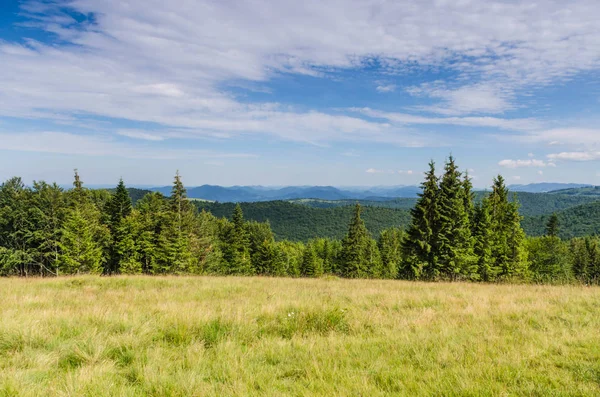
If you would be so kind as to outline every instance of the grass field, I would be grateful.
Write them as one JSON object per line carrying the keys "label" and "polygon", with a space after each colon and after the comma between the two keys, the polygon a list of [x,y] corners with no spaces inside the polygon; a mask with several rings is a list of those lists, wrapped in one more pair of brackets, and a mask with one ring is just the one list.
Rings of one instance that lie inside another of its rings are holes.
{"label": "grass field", "polygon": [[49,279],[0,279],[0,395],[45,396],[209,396],[286,395],[369,396],[392,395],[600,395],[600,289],[572,286],[540,286],[414,283],[410,282],[320,279],[144,277],[100,278],[90,277]]}

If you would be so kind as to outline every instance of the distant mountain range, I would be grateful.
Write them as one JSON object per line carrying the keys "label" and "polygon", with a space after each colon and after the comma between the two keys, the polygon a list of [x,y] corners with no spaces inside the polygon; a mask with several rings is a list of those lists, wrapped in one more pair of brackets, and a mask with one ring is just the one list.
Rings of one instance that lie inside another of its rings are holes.
{"label": "distant mountain range", "polygon": [[[421,189],[417,186],[344,187],[322,186],[299,186],[277,187],[251,186],[237,186],[227,187],[211,185],[204,185],[196,187],[187,187],[188,197],[218,202],[256,202],[280,200],[312,199],[323,200],[356,200],[385,201],[395,198],[416,198]],[[594,189],[590,185],[576,184],[546,183],[538,183],[527,185],[510,185],[509,189],[516,192],[541,193],[557,191],[568,191],[564,194],[577,194],[579,188],[587,190]],[[157,191],[167,195],[172,191],[170,186],[150,188],[148,190]]]}
{"label": "distant mountain range", "polygon": [[521,185],[517,184],[508,186],[511,191],[517,192],[540,193],[544,193],[557,191],[561,190],[586,188],[593,187],[588,184],[559,183],[535,183],[533,184]]}
{"label": "distant mountain range", "polygon": [[[361,188],[338,188],[330,186],[294,186],[273,188],[258,186],[240,186],[226,187],[210,185],[187,188],[188,197],[193,198],[221,202],[252,202],[301,199],[306,198],[328,200],[341,200],[354,199],[380,201],[396,198],[414,198],[420,192],[420,188],[416,186],[377,187],[360,189]],[[165,187],[152,188],[148,190],[158,191],[166,195],[170,195],[171,189],[170,185]]]}

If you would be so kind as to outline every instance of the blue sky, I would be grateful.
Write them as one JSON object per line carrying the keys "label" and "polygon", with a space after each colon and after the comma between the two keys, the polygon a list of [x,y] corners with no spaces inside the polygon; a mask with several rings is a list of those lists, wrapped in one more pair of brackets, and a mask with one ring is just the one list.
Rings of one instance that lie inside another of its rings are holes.
{"label": "blue sky", "polygon": [[441,164],[451,152],[474,178],[475,186],[484,187],[500,172],[512,183],[569,182],[600,184],[600,3],[596,0],[541,0],[536,2],[465,0],[384,1],[378,0],[309,0],[301,2],[262,0],[250,2],[186,0],[77,0],[0,1],[0,180],[19,174],[27,181],[46,179],[68,184],[76,167],[88,184],[114,184],[120,176],[130,185],[167,185],[178,168],[187,185],[403,185],[419,183],[430,158]]}

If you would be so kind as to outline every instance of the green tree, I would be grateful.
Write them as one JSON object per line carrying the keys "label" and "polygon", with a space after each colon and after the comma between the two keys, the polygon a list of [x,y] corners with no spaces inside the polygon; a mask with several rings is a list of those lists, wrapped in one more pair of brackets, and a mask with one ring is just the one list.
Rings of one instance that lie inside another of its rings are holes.
{"label": "green tree", "polygon": [[438,178],[435,173],[435,164],[432,160],[429,164],[429,170],[425,175],[425,180],[421,185],[422,191],[416,204],[411,211],[412,220],[402,246],[404,261],[400,274],[402,278],[414,279],[425,278],[435,278],[439,271],[437,261],[437,251],[439,244],[439,226],[440,222]]}
{"label": "green tree", "polygon": [[38,255],[35,243],[35,217],[32,213],[33,204],[31,190],[26,188],[21,178],[15,177],[3,183],[0,187],[0,246],[5,248],[5,256],[4,273],[9,274],[17,274],[21,276],[27,276],[36,272],[42,273],[42,268],[33,262]]}
{"label": "green tree", "polygon": [[472,197],[471,192],[465,192],[465,185],[469,186],[470,182],[466,183],[461,180],[461,175],[453,157],[450,156],[445,166],[445,172],[440,182],[439,195],[439,209],[438,260],[434,278],[439,277],[454,280],[463,275],[469,277],[476,273],[476,259],[472,251],[471,226],[470,222],[472,207]]}
{"label": "green tree", "polygon": [[553,213],[549,219],[549,220],[546,227],[546,236],[551,237],[558,237],[559,233],[559,221],[558,217],[556,213]]}
{"label": "green tree", "polygon": [[572,270],[569,260],[569,253],[567,245],[557,237],[544,236],[544,237],[531,238],[528,240],[529,268],[535,281],[542,282],[567,282],[571,280],[572,276],[571,270]]}
{"label": "green tree", "polygon": [[65,194],[62,189],[55,183],[51,185],[43,182],[34,182],[33,186],[32,209],[36,225],[33,235],[34,243],[37,248],[36,257],[35,259],[45,271],[55,275],[59,275],[59,264],[60,242],[63,225],[66,211],[67,211]]}
{"label": "green tree", "polygon": [[87,208],[78,206],[68,213],[65,221],[61,239],[59,246],[61,251],[59,258],[61,272],[70,274],[89,273],[101,273],[104,258],[101,246],[95,240],[98,226],[94,223],[90,214],[85,212]]}
{"label": "green tree", "polygon": [[399,268],[402,260],[402,255],[401,251],[402,247],[403,233],[401,229],[395,228],[387,229],[381,232],[378,242],[378,246],[381,257],[382,267],[381,278],[394,279],[398,277]]}
{"label": "green tree", "polygon": [[320,277],[323,273],[322,260],[318,257],[316,253],[312,243],[308,243],[305,248],[302,261],[301,270],[301,275],[305,277]]}
{"label": "green tree", "polygon": [[107,205],[106,208],[109,219],[109,227],[112,238],[108,261],[105,267],[106,274],[117,274],[122,266],[122,262],[129,262],[135,255],[135,251],[131,252],[127,251],[127,249],[135,250],[135,246],[132,242],[134,241],[132,235],[133,229],[128,225],[123,225],[124,220],[132,213],[132,203],[128,192],[122,179],[120,180],[113,195]]}
{"label": "green tree", "polygon": [[361,208],[360,204],[356,204],[354,214],[350,224],[348,232],[342,243],[341,259],[342,275],[349,278],[360,278],[368,276],[370,272],[369,265],[369,260],[367,257],[367,252],[371,239],[364,223],[361,217]]}
{"label": "green tree", "polygon": [[495,279],[501,270],[494,262],[492,256],[492,220],[490,212],[490,203],[487,197],[484,197],[482,201],[475,207],[473,232],[474,236],[474,253],[477,258],[478,273],[478,279],[489,282]]}
{"label": "green tree", "polygon": [[521,227],[521,217],[518,211],[519,205],[515,195],[513,202],[509,202],[508,197],[509,193],[503,177],[499,175],[494,181],[492,191],[489,197],[490,207],[492,238],[492,257],[493,267],[499,269],[498,277],[503,279],[526,278],[528,269],[527,258],[527,253],[525,249],[525,235]]}
{"label": "green tree", "polygon": [[223,255],[227,268],[226,273],[237,275],[250,275],[254,273],[251,261],[250,250],[250,244],[249,237],[241,206],[237,204],[234,209],[231,223],[225,226]]}

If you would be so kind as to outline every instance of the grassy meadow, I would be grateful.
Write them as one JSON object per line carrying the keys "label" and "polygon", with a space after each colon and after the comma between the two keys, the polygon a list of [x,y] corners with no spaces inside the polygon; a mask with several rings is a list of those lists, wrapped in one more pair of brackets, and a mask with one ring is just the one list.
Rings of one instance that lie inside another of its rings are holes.
{"label": "grassy meadow", "polygon": [[217,396],[286,395],[371,396],[394,395],[600,395],[600,287],[455,284],[364,280],[267,278],[167,277],[127,277],[105,278],[88,276],[52,279],[0,279],[0,396]]}

